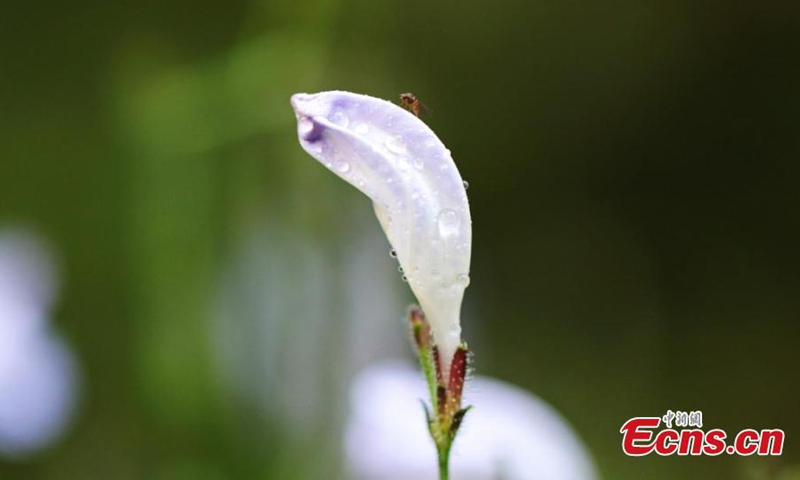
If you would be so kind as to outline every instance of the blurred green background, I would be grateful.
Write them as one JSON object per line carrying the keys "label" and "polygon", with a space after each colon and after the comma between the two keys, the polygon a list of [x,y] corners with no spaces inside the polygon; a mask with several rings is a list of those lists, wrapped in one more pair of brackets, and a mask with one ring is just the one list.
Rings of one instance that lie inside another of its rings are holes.
{"label": "blurred green background", "polygon": [[[398,306],[377,316],[400,318],[411,294],[399,279],[367,200],[308,157],[298,145],[289,95],[340,88],[394,100],[400,92],[413,91],[436,112],[426,120],[450,149],[469,187],[474,227],[472,282],[465,299],[464,334],[476,352],[477,372],[508,380],[537,393],[564,414],[592,451],[604,479],[780,479],[800,461],[795,433],[800,430],[797,348],[800,344],[800,134],[800,5],[792,1],[708,2],[662,0],[616,2],[355,0],[188,2],[74,0],[70,2],[10,2],[0,16],[0,223],[31,227],[57,246],[63,264],[62,289],[53,318],[79,357],[84,376],[81,403],[75,423],[59,443],[27,460],[0,460],[0,479],[206,479],[335,478],[342,465],[336,436],[349,374],[370,358],[352,358],[350,337],[387,338],[393,352],[408,354],[402,328],[348,331],[347,261],[363,236],[370,245],[368,269],[398,295],[376,304]],[[780,458],[627,458],[621,453],[619,428],[629,417],[662,415],[666,410],[703,410],[706,428],[783,428],[788,436]],[[247,386],[291,371],[316,399],[282,398],[285,409],[268,407],[273,381],[253,395]],[[259,308],[270,310],[283,338],[317,345],[301,352],[248,339]],[[272,374],[246,362],[267,354]],[[230,380],[241,364],[251,365],[249,380]],[[261,260],[263,272],[247,268]]]}

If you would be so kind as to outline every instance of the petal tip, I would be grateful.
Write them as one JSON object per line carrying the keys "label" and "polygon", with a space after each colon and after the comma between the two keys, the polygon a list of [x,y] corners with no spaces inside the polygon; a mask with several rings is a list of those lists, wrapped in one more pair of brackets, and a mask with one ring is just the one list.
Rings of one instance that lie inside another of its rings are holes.
{"label": "petal tip", "polygon": [[295,93],[290,98],[290,102],[298,118],[302,116],[310,116],[308,111],[309,109],[309,104],[313,99],[316,95],[304,93]]}

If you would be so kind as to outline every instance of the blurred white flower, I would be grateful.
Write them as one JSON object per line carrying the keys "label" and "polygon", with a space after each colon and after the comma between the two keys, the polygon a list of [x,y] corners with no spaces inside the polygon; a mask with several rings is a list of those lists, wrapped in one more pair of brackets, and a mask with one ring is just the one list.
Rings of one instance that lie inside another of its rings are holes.
{"label": "blurred white flower", "polygon": [[460,311],[464,290],[469,283],[471,244],[471,220],[465,185],[449,151],[427,125],[411,113],[392,103],[368,96],[338,91],[313,94],[295,94],[291,100],[298,122],[298,137],[303,148],[323,165],[367,195],[373,202],[376,215],[394,250],[404,274],[427,317],[440,353],[443,374],[447,377],[454,352],[461,342]]}
{"label": "blurred white flower", "polygon": [[73,355],[65,343],[49,331],[47,311],[55,295],[56,276],[48,250],[38,239],[27,234],[8,230],[0,232],[0,456],[19,457],[32,454],[45,447],[62,434],[73,415],[77,394],[77,365]]}
{"label": "blurred white flower", "polygon": [[[465,418],[454,444],[450,466],[452,479],[457,480],[592,480],[598,477],[590,454],[575,433],[554,409],[530,393],[504,382],[478,376],[469,381],[464,403],[474,405]],[[356,479],[379,480],[433,479],[437,478],[436,459],[419,399],[427,397],[426,385],[417,370],[402,362],[389,362],[375,365],[362,372],[353,383],[350,393],[351,408],[345,438],[346,458],[351,475]]]}

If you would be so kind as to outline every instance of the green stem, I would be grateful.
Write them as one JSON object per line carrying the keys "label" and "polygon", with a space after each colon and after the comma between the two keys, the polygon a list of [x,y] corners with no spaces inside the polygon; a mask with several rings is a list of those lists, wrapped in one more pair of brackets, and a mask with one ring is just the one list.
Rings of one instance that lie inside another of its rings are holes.
{"label": "green stem", "polygon": [[450,445],[443,445],[437,448],[438,455],[439,459],[439,476],[440,480],[448,480],[449,476],[449,457]]}

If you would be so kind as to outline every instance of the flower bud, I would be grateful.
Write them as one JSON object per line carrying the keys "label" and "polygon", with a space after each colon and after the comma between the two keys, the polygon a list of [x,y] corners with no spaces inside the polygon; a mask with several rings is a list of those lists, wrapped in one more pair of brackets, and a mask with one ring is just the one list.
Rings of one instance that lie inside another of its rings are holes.
{"label": "flower bud", "polygon": [[291,100],[298,122],[298,134],[301,145],[307,152],[334,173],[360,190],[372,200],[376,215],[396,255],[411,288],[424,311],[440,354],[441,369],[445,377],[449,376],[451,362],[461,341],[460,312],[464,290],[468,286],[471,249],[471,217],[464,183],[448,150],[428,126],[411,113],[392,103],[368,96],[338,91],[313,94],[295,94]]}

